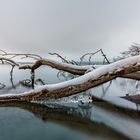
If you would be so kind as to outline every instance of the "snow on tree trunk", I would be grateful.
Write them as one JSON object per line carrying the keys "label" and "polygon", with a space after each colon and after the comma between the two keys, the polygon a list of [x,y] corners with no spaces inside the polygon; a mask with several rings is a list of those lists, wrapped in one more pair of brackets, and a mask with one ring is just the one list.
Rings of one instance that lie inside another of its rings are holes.
{"label": "snow on tree trunk", "polygon": [[54,98],[59,98],[69,96],[81,92],[99,85],[111,80],[117,77],[139,71],[140,69],[140,55],[131,57],[112,63],[98,68],[77,78],[67,81],[61,83],[55,84],[46,85],[38,87],[34,90],[18,94],[12,94],[4,95],[0,95],[0,101],[5,101],[16,100],[25,101],[36,100]]}

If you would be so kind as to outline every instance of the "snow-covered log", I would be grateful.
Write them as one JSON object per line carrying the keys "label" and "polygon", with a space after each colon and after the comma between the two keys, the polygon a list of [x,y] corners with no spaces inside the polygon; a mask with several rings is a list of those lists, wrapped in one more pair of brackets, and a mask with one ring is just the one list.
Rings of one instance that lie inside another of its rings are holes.
{"label": "snow-covered log", "polygon": [[137,95],[129,95],[117,97],[113,96],[108,96],[100,97],[93,95],[92,96],[92,101],[95,102],[107,102],[112,104],[116,106],[119,106],[123,108],[127,108],[135,110],[138,108],[136,108],[137,106],[135,105],[140,104],[140,94],[135,94]]}
{"label": "snow-covered log", "polygon": [[136,80],[140,80],[140,71],[137,72],[133,73],[132,73],[125,75],[124,75],[120,77],[127,78]]}
{"label": "snow-covered log", "polygon": [[20,66],[19,69],[31,69],[33,71],[40,67],[40,66],[45,65],[49,66],[56,69],[64,71],[77,75],[83,75],[88,69],[92,67],[92,65],[90,66],[91,65],[85,66],[79,66],[71,64],[65,63],[60,62],[48,59],[39,59],[41,60],[37,60],[32,66],[30,65],[28,65]]}
{"label": "snow-covered log", "polygon": [[12,94],[4,95],[0,95],[0,99],[1,101],[10,100],[18,100],[25,101],[45,99],[54,98],[59,98],[69,96],[81,92],[99,85],[111,80],[119,76],[120,76],[131,73],[136,72],[140,70],[140,55],[138,56],[130,57],[113,63],[100,67],[84,75],[71,80],[56,84],[45,85],[37,87],[35,90],[33,90],[19,94]]}
{"label": "snow-covered log", "polygon": [[[62,70],[63,71],[68,72],[75,75],[83,75],[88,72],[90,72],[90,71],[100,67],[105,66],[106,65],[91,65],[81,66],[65,63],[56,61],[48,59],[39,59],[41,60],[37,60],[33,65],[24,65],[19,66],[19,69],[31,69],[33,71],[39,68],[40,66],[45,65],[49,66],[58,70]],[[129,78],[131,79],[140,80],[140,72],[136,72],[138,73],[132,73],[124,75],[122,75],[119,77]]]}

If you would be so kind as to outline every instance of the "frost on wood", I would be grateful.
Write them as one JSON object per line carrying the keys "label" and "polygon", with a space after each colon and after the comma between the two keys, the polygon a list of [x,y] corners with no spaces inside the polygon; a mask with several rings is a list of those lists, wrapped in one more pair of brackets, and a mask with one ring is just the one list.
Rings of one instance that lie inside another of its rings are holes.
{"label": "frost on wood", "polygon": [[41,66],[44,65],[46,65],[59,70],[66,71],[73,74],[82,75],[86,72],[84,71],[88,71],[86,70],[92,67],[90,65],[86,66],[79,66],[71,64],[65,63],[60,62],[48,59],[41,59],[37,61],[31,66],[32,65],[23,65],[22,67],[22,65],[18,68],[21,69],[28,69],[35,70]]}
{"label": "frost on wood", "polygon": [[[75,65],[67,63],[64,63],[48,59],[39,59],[41,60],[37,60],[33,65],[21,65],[20,64],[19,69],[32,69],[30,70],[34,71],[40,67],[40,66],[45,65],[49,66],[58,70],[64,71],[75,75],[84,75],[84,74],[94,70],[95,69],[96,69],[103,66],[104,67],[105,65],[87,65],[83,66]],[[140,80],[140,73],[138,72],[136,73],[131,73],[119,76],[121,77],[133,79]],[[109,64],[105,64],[107,65]]]}
{"label": "frost on wood", "polygon": [[94,87],[111,80],[119,76],[136,72],[140,70],[140,56],[133,56],[107,65],[100,67],[84,75],[74,79],[64,82],[56,84],[46,85],[38,87],[34,90],[28,91],[30,92],[25,92],[17,95],[17,94],[0,95],[0,99],[1,101],[8,100],[21,100],[21,101],[37,100],[53,98],[59,98],[72,95],[86,90],[90,88]]}

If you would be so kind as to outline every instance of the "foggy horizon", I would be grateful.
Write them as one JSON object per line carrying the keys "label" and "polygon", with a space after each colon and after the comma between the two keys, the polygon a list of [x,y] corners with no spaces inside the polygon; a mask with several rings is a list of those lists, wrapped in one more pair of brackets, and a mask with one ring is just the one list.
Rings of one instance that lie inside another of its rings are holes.
{"label": "foggy horizon", "polygon": [[93,52],[98,50],[102,48],[108,57],[113,57],[119,55],[123,51],[128,49],[133,43],[140,43],[140,25],[140,11],[139,4],[140,6],[140,1],[136,0],[133,1],[129,0],[121,0],[115,1],[109,0],[105,1],[97,0],[73,0],[69,1],[61,0],[58,1],[54,0],[13,0],[14,1],[6,0],[2,0],[0,3],[0,49],[10,52],[30,53],[34,53],[39,54],[44,56],[48,56],[48,52],[56,52],[71,59],[74,58],[78,58],[82,55],[89,52]]}

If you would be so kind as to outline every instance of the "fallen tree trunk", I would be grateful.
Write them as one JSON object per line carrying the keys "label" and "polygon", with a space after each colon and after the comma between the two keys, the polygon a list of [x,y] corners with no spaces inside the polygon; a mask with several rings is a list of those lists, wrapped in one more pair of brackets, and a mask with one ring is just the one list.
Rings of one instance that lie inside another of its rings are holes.
{"label": "fallen tree trunk", "polygon": [[30,65],[28,65],[20,66],[19,69],[31,69],[33,71],[40,67],[40,66],[45,65],[49,66],[56,69],[64,71],[77,75],[83,75],[88,69],[92,67],[92,65],[90,66],[91,65],[85,66],[79,66],[71,64],[65,63],[60,62],[48,59],[39,59],[41,60],[37,60],[32,66]]}
{"label": "fallen tree trunk", "polygon": [[[49,66],[58,70],[62,70],[63,71],[68,72],[75,75],[83,75],[87,72],[89,72],[94,69],[104,66],[106,65],[92,65],[80,66],[66,63],[58,62],[53,60],[47,59],[39,59],[41,60],[37,60],[33,65],[27,65],[19,66],[19,69],[32,69],[30,70],[34,71],[40,67],[40,66],[45,65]],[[130,73],[125,75],[121,75],[120,77],[127,78],[131,79],[140,80],[140,72],[135,72],[137,73]]]}
{"label": "fallen tree trunk", "polygon": [[[117,107],[119,103],[120,105],[120,106],[124,107],[124,104],[122,105],[121,106],[122,102],[125,103],[125,107],[129,108],[130,106],[130,109],[134,109],[132,107],[134,106],[130,105],[129,106],[130,102],[129,104],[125,102],[127,101],[124,100],[128,100],[134,103],[139,104],[140,104],[140,94],[136,94],[138,95],[129,95],[117,97],[113,96],[109,97],[100,97],[93,95],[92,96],[92,101],[95,102],[106,102],[110,103],[114,105],[116,105],[116,100],[117,102]],[[136,111],[136,108],[135,109]]]}
{"label": "fallen tree trunk", "polygon": [[120,98],[122,98],[126,99],[135,103],[140,104],[140,94],[136,94],[138,95],[127,95]]}
{"label": "fallen tree trunk", "polygon": [[133,73],[131,73],[126,75],[120,76],[123,78],[127,78],[136,80],[140,80],[140,71],[137,72]]}
{"label": "fallen tree trunk", "polygon": [[46,85],[42,86],[39,87],[34,90],[28,91],[30,92],[25,92],[20,94],[16,94],[0,95],[0,101],[11,100],[19,100],[24,101],[39,100],[53,98],[59,98],[69,96],[86,90],[104,83],[113,79],[117,77],[119,77],[123,75],[128,74],[139,71],[140,69],[140,55],[138,56],[136,56],[124,59],[101,67],[84,75],[74,79],[57,84]]}

